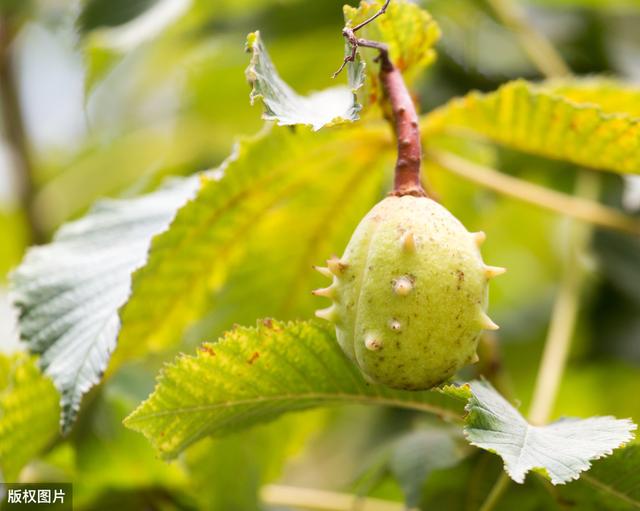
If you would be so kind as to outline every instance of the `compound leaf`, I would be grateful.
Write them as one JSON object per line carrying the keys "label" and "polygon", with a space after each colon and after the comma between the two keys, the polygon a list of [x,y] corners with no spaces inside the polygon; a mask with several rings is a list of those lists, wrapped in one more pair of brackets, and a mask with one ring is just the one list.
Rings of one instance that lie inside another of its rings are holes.
{"label": "compound leaf", "polygon": [[[274,129],[238,145],[236,152],[218,169],[184,180],[138,199],[101,202],[85,218],[62,227],[52,244],[32,249],[13,276],[14,300],[20,311],[20,330],[31,351],[42,354],[41,363],[61,393],[63,430],[69,429],[83,394],[100,380],[119,338],[113,369],[129,358],[165,348],[182,339],[183,332],[207,308],[210,292],[222,288],[232,269],[248,249],[261,251],[245,269],[255,273],[242,288],[244,295],[231,297],[229,303],[245,304],[251,291],[264,292],[264,288],[287,292],[271,300],[255,299],[257,312],[289,310],[287,316],[310,311],[309,279],[315,274],[310,267],[330,255],[337,239],[342,245],[350,230],[374,201],[385,175],[379,168],[388,149],[378,132],[358,129],[317,134]],[[277,241],[292,249],[283,260],[268,271],[257,262],[271,262],[271,249]],[[194,195],[198,197],[176,215],[176,211]],[[172,225],[170,229],[151,243],[152,238]],[[239,319],[222,314],[233,322]]]}

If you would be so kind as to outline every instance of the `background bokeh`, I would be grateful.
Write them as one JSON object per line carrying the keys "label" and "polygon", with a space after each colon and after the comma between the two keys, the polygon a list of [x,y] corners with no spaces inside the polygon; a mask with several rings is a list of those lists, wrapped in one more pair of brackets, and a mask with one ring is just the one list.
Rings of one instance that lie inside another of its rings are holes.
{"label": "background bokeh", "polygon": [[[237,136],[257,133],[263,124],[259,106],[250,107],[244,71],[249,58],[244,52],[245,34],[259,28],[282,77],[301,94],[332,85],[331,75],[343,58],[341,1],[327,0],[100,0],[81,12],[81,1],[1,1],[3,34],[0,58],[18,94],[10,105],[11,95],[3,94],[0,146],[0,351],[21,350],[7,288],[7,276],[30,244],[46,242],[60,225],[83,214],[98,198],[133,196],[156,188],[167,175],[186,175],[218,165],[230,153]],[[142,436],[122,428],[121,419],[152,390],[154,376],[168,353],[126,365],[104,385],[92,391],[70,438],[60,440],[22,471],[22,480],[71,479],[76,485],[78,509],[254,509],[257,486],[272,479],[312,487],[357,491],[397,499],[401,492],[396,482],[379,469],[380,446],[417,426],[439,427],[407,411],[346,408],[300,414],[220,440],[207,440],[192,447],[177,463],[160,462]],[[442,201],[470,229],[487,231],[486,260],[509,268],[509,275],[492,285],[491,314],[502,327],[497,338],[514,396],[525,406],[529,402],[567,243],[568,219],[477,186],[440,169],[428,168],[429,178]],[[611,415],[640,418],[640,238],[597,229],[583,264],[587,275],[573,347],[554,415]],[[488,91],[513,78],[541,79],[512,32],[497,21],[489,7],[479,0],[424,0],[418,3],[430,11],[442,29],[436,64],[419,77],[413,93],[423,113],[473,89]],[[632,82],[640,81],[640,3],[634,1],[532,0],[523,3],[529,22],[547,35],[576,74],[606,74]],[[471,142],[464,151],[506,173],[572,194],[577,167]],[[640,206],[638,181],[601,173],[602,201],[633,214]],[[232,310],[204,320],[188,332],[179,350],[190,350],[196,342],[217,337],[227,326],[246,319],[243,310]],[[497,470],[497,460],[482,461],[457,471]],[[440,493],[460,494],[460,488],[433,483]],[[469,495],[484,496],[487,488],[467,489]],[[24,124],[16,140],[16,113]],[[433,477],[462,481],[467,475]],[[426,487],[424,499],[435,498]]]}

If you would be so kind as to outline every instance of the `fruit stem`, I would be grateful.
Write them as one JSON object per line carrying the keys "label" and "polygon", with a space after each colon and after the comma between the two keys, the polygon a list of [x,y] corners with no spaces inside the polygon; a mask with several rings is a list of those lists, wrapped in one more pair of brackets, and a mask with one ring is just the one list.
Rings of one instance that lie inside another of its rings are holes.
{"label": "fruit stem", "polygon": [[342,33],[352,50],[344,59],[343,63],[333,76],[337,76],[348,62],[353,62],[358,47],[365,47],[377,50],[379,54],[376,60],[380,63],[379,75],[384,95],[391,105],[392,119],[397,142],[397,157],[395,169],[394,188],[390,195],[399,196],[409,195],[423,197],[428,196],[422,185],[420,172],[422,159],[421,139],[416,109],[401,73],[394,65],[389,56],[388,46],[380,42],[359,38],[355,35],[356,31],[362,28],[386,12],[390,0],[387,0],[376,14],[353,28],[344,27]]}
{"label": "fruit stem", "polygon": [[427,196],[422,186],[420,173],[422,157],[421,140],[417,113],[414,105],[401,73],[391,62],[386,51],[380,53],[380,78],[385,95],[391,104],[394,127],[397,140],[397,157],[395,169],[394,189],[391,195],[400,196],[406,195],[421,196]]}

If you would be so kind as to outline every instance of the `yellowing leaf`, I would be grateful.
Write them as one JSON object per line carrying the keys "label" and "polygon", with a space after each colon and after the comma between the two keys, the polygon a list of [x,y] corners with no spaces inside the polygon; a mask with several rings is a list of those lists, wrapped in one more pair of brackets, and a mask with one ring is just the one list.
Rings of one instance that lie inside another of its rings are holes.
{"label": "yellowing leaf", "polygon": [[[557,94],[553,89],[519,80],[504,85],[494,92],[483,94],[474,91],[462,98],[455,99],[424,117],[422,123],[425,137],[434,132],[445,131],[465,135],[480,136],[510,148],[600,169],[624,173],[640,173],[640,119],[630,114],[611,110],[620,107],[612,101],[612,95],[603,100],[603,106],[593,102],[597,93],[586,94],[586,88],[581,95],[577,89],[559,88]],[[590,101],[584,103],[571,99],[572,94],[578,99],[589,97]]]}
{"label": "yellowing leaf", "polygon": [[[391,59],[394,64],[403,74],[409,84],[428,66],[433,63],[436,57],[434,46],[440,36],[440,29],[429,13],[414,3],[407,0],[394,0],[389,5],[385,14],[379,17],[357,33],[358,37],[388,44]],[[378,71],[379,65],[373,61],[379,53],[375,50],[364,48],[359,51],[367,65],[367,92],[363,95],[367,102],[374,102],[381,98]],[[374,15],[383,6],[384,0],[362,1],[358,7],[343,6],[346,25],[353,27]]]}
{"label": "yellowing leaf", "polygon": [[[389,5],[385,14],[381,16],[357,33],[359,37],[386,43],[389,47],[390,56],[393,62],[409,81],[435,60],[436,54],[433,48],[440,36],[440,29],[429,13],[414,3],[407,0],[393,0]],[[344,5],[344,16],[348,26],[352,27],[375,15],[385,2],[381,0],[367,1],[362,0],[358,8]],[[373,51],[372,57],[376,56],[377,52]],[[361,51],[371,51],[365,49]]]}
{"label": "yellowing leaf", "polygon": [[0,479],[9,482],[15,481],[22,467],[48,445],[57,436],[59,412],[58,394],[50,379],[42,375],[33,359],[24,354],[16,354],[12,356],[0,355]]}
{"label": "yellowing leaf", "polygon": [[[180,341],[186,328],[201,317],[212,291],[219,291],[247,250],[260,250],[244,269],[256,272],[256,277],[242,285],[243,295],[227,301],[247,313],[247,293],[261,293],[254,301],[258,312],[287,311],[289,317],[300,311],[309,314],[311,266],[328,257],[336,239],[342,243],[357,220],[370,207],[381,188],[383,156],[389,148],[378,131],[358,129],[314,134],[304,130],[294,133],[284,129],[273,129],[240,144],[223,166],[213,171],[175,182],[153,193],[130,200],[102,201],[84,218],[63,226],[51,244],[32,248],[12,278],[14,300],[19,309],[21,334],[33,352],[42,354],[41,363],[61,392],[63,430],[70,427],[84,393],[99,381],[119,338],[120,345],[112,368],[130,357],[165,348]],[[286,246],[290,250],[285,261],[278,261]],[[199,198],[180,208],[195,194]],[[132,285],[132,272],[148,264],[136,274]],[[153,236],[166,231],[152,243]],[[221,316],[237,321],[223,312]]]}
{"label": "yellowing leaf", "polygon": [[311,322],[297,322],[287,323],[265,320],[255,328],[240,327],[229,332],[216,343],[204,343],[196,356],[181,356],[172,364],[165,367],[151,396],[125,420],[125,425],[144,434],[165,457],[173,457],[193,442],[208,435],[223,435],[251,425],[271,420],[286,412],[297,411],[324,405],[340,403],[386,405],[431,412],[444,417],[457,418],[459,410],[456,404],[440,393],[428,391],[424,392],[395,391],[384,386],[367,384],[354,365],[344,356],[335,339],[332,327]]}
{"label": "yellowing leaf", "polygon": [[[317,277],[311,267],[322,262],[331,255],[329,248],[343,250],[331,243],[337,238],[343,242],[348,236],[344,229],[355,227],[354,216],[364,214],[372,205],[384,174],[379,165],[387,160],[381,157],[387,149],[377,134],[359,129],[322,131],[317,133],[276,128],[253,139],[241,142],[234,153],[220,169],[204,180],[198,196],[179,211],[170,229],[153,241],[147,265],[135,274],[132,297],[122,312],[122,327],[114,365],[137,354],[164,349],[178,342],[188,326],[200,318],[205,310],[228,318],[227,324],[243,320],[254,321],[257,316],[249,312],[272,314],[285,311],[288,318],[298,311],[309,313],[311,298],[309,280]],[[226,285],[231,275],[240,279]],[[220,290],[223,295],[211,297]]]}

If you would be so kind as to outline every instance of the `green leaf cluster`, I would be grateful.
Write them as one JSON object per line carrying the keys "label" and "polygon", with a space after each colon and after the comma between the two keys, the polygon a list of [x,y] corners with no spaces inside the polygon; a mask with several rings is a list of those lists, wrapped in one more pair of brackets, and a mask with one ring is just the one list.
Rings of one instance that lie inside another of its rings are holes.
{"label": "green leaf cluster", "polygon": [[25,354],[17,354],[12,356],[0,355],[0,476],[5,481],[15,481],[22,467],[52,442],[57,435],[57,417],[59,413],[58,394],[51,380],[41,374],[33,358]]}
{"label": "green leaf cluster", "polygon": [[[251,102],[261,101],[268,125],[259,134],[237,141],[230,155],[220,164],[233,135],[253,131],[259,124],[254,112],[235,99],[245,96],[237,53],[243,51],[241,38],[224,31],[254,21],[243,12],[248,5],[278,21],[301,9],[301,1],[196,2],[165,20],[165,29],[145,36],[126,51],[112,43],[160,3],[87,1],[77,24],[83,38],[88,106],[109,80],[135,67],[134,85],[126,102],[131,107],[144,103],[147,89],[180,76],[176,94],[183,99],[168,131],[141,125],[135,115],[118,127],[122,136],[106,143],[102,139],[80,150],[66,171],[46,177],[39,196],[39,205],[58,204],[47,221],[56,226],[62,219],[79,215],[95,195],[122,191],[123,185],[144,176],[128,195],[149,194],[100,202],[82,217],[64,225],[49,244],[30,249],[11,279],[21,335],[38,360],[29,356],[0,357],[0,467],[6,480],[39,455],[45,470],[62,470],[67,478],[84,478],[80,504],[88,508],[101,500],[113,508],[127,502],[141,506],[169,502],[176,507],[258,510],[258,487],[279,476],[288,458],[342,413],[337,406],[319,414],[308,409],[338,404],[367,404],[394,409],[377,426],[407,433],[393,438],[383,456],[384,477],[375,489],[376,496],[428,508],[467,509],[486,497],[492,476],[501,472],[497,458],[481,450],[499,455],[512,478],[522,484],[509,489],[498,509],[559,509],[564,501],[585,510],[638,508],[638,449],[631,442],[631,420],[596,417],[588,419],[562,419],[547,425],[532,425],[488,384],[474,380],[467,387],[445,387],[444,392],[400,392],[367,383],[337,347],[332,330],[307,319],[318,304],[308,291],[321,283],[310,267],[342,251],[360,217],[389,189],[395,141],[373,107],[359,120],[361,109],[382,102],[374,51],[362,49],[354,66],[349,66],[348,86],[311,92],[340,62],[341,43],[335,23],[305,35],[304,25],[282,40],[267,25],[272,61],[258,31],[247,37]],[[556,217],[499,199],[442,173],[430,151],[447,151],[568,192],[576,165],[621,174],[637,174],[640,168],[638,88],[607,78],[503,82],[498,88],[480,83],[487,92],[467,92],[450,100],[452,88],[421,118],[427,168],[443,200],[471,229],[487,229],[491,260],[513,262],[511,280],[497,284],[492,299],[504,318],[505,349],[519,394],[526,400],[559,261],[549,238],[563,236]],[[441,92],[439,84],[427,81],[437,74],[440,80],[452,64],[446,50],[458,47],[433,19],[453,7],[434,1],[433,17],[414,2],[393,0],[387,13],[362,31],[361,36],[388,43],[393,61],[417,90],[421,88],[425,108]],[[580,400],[561,394],[557,412],[631,414],[637,422],[637,408],[619,403],[628,399],[637,378],[637,368],[615,369],[614,384],[599,372],[590,383],[592,392],[587,399],[582,386],[587,372],[568,370],[565,389],[579,389]],[[634,300],[633,281],[624,265],[633,267],[637,248],[620,248],[630,259],[601,272],[625,292],[625,300]],[[452,430],[415,427],[415,416],[426,413],[464,427],[467,439],[480,450],[462,444]],[[352,27],[377,11],[382,0],[344,8],[345,22]],[[129,415],[138,402],[152,390],[150,380],[126,382],[128,370],[153,371],[180,354],[162,369],[154,392]],[[76,419],[83,396],[103,381],[85,405],[70,440],[58,440],[54,448],[58,414],[67,433]],[[445,72],[441,66],[425,73],[435,62],[434,46],[442,34]],[[154,453],[142,437],[121,426],[143,433],[170,466],[154,461]],[[123,384],[143,390],[120,399],[117,387]],[[335,48],[318,55],[318,41],[335,40]],[[190,175],[159,186],[165,173]],[[490,15],[478,4],[460,12]],[[86,187],[88,193],[67,196],[60,191]],[[139,479],[131,477],[139,462],[146,469]],[[311,66],[299,60],[310,54],[318,55]],[[294,89],[282,77],[299,76]],[[294,47],[297,58],[281,58]],[[312,18],[318,5],[305,6]],[[460,376],[471,381],[474,370]]]}

